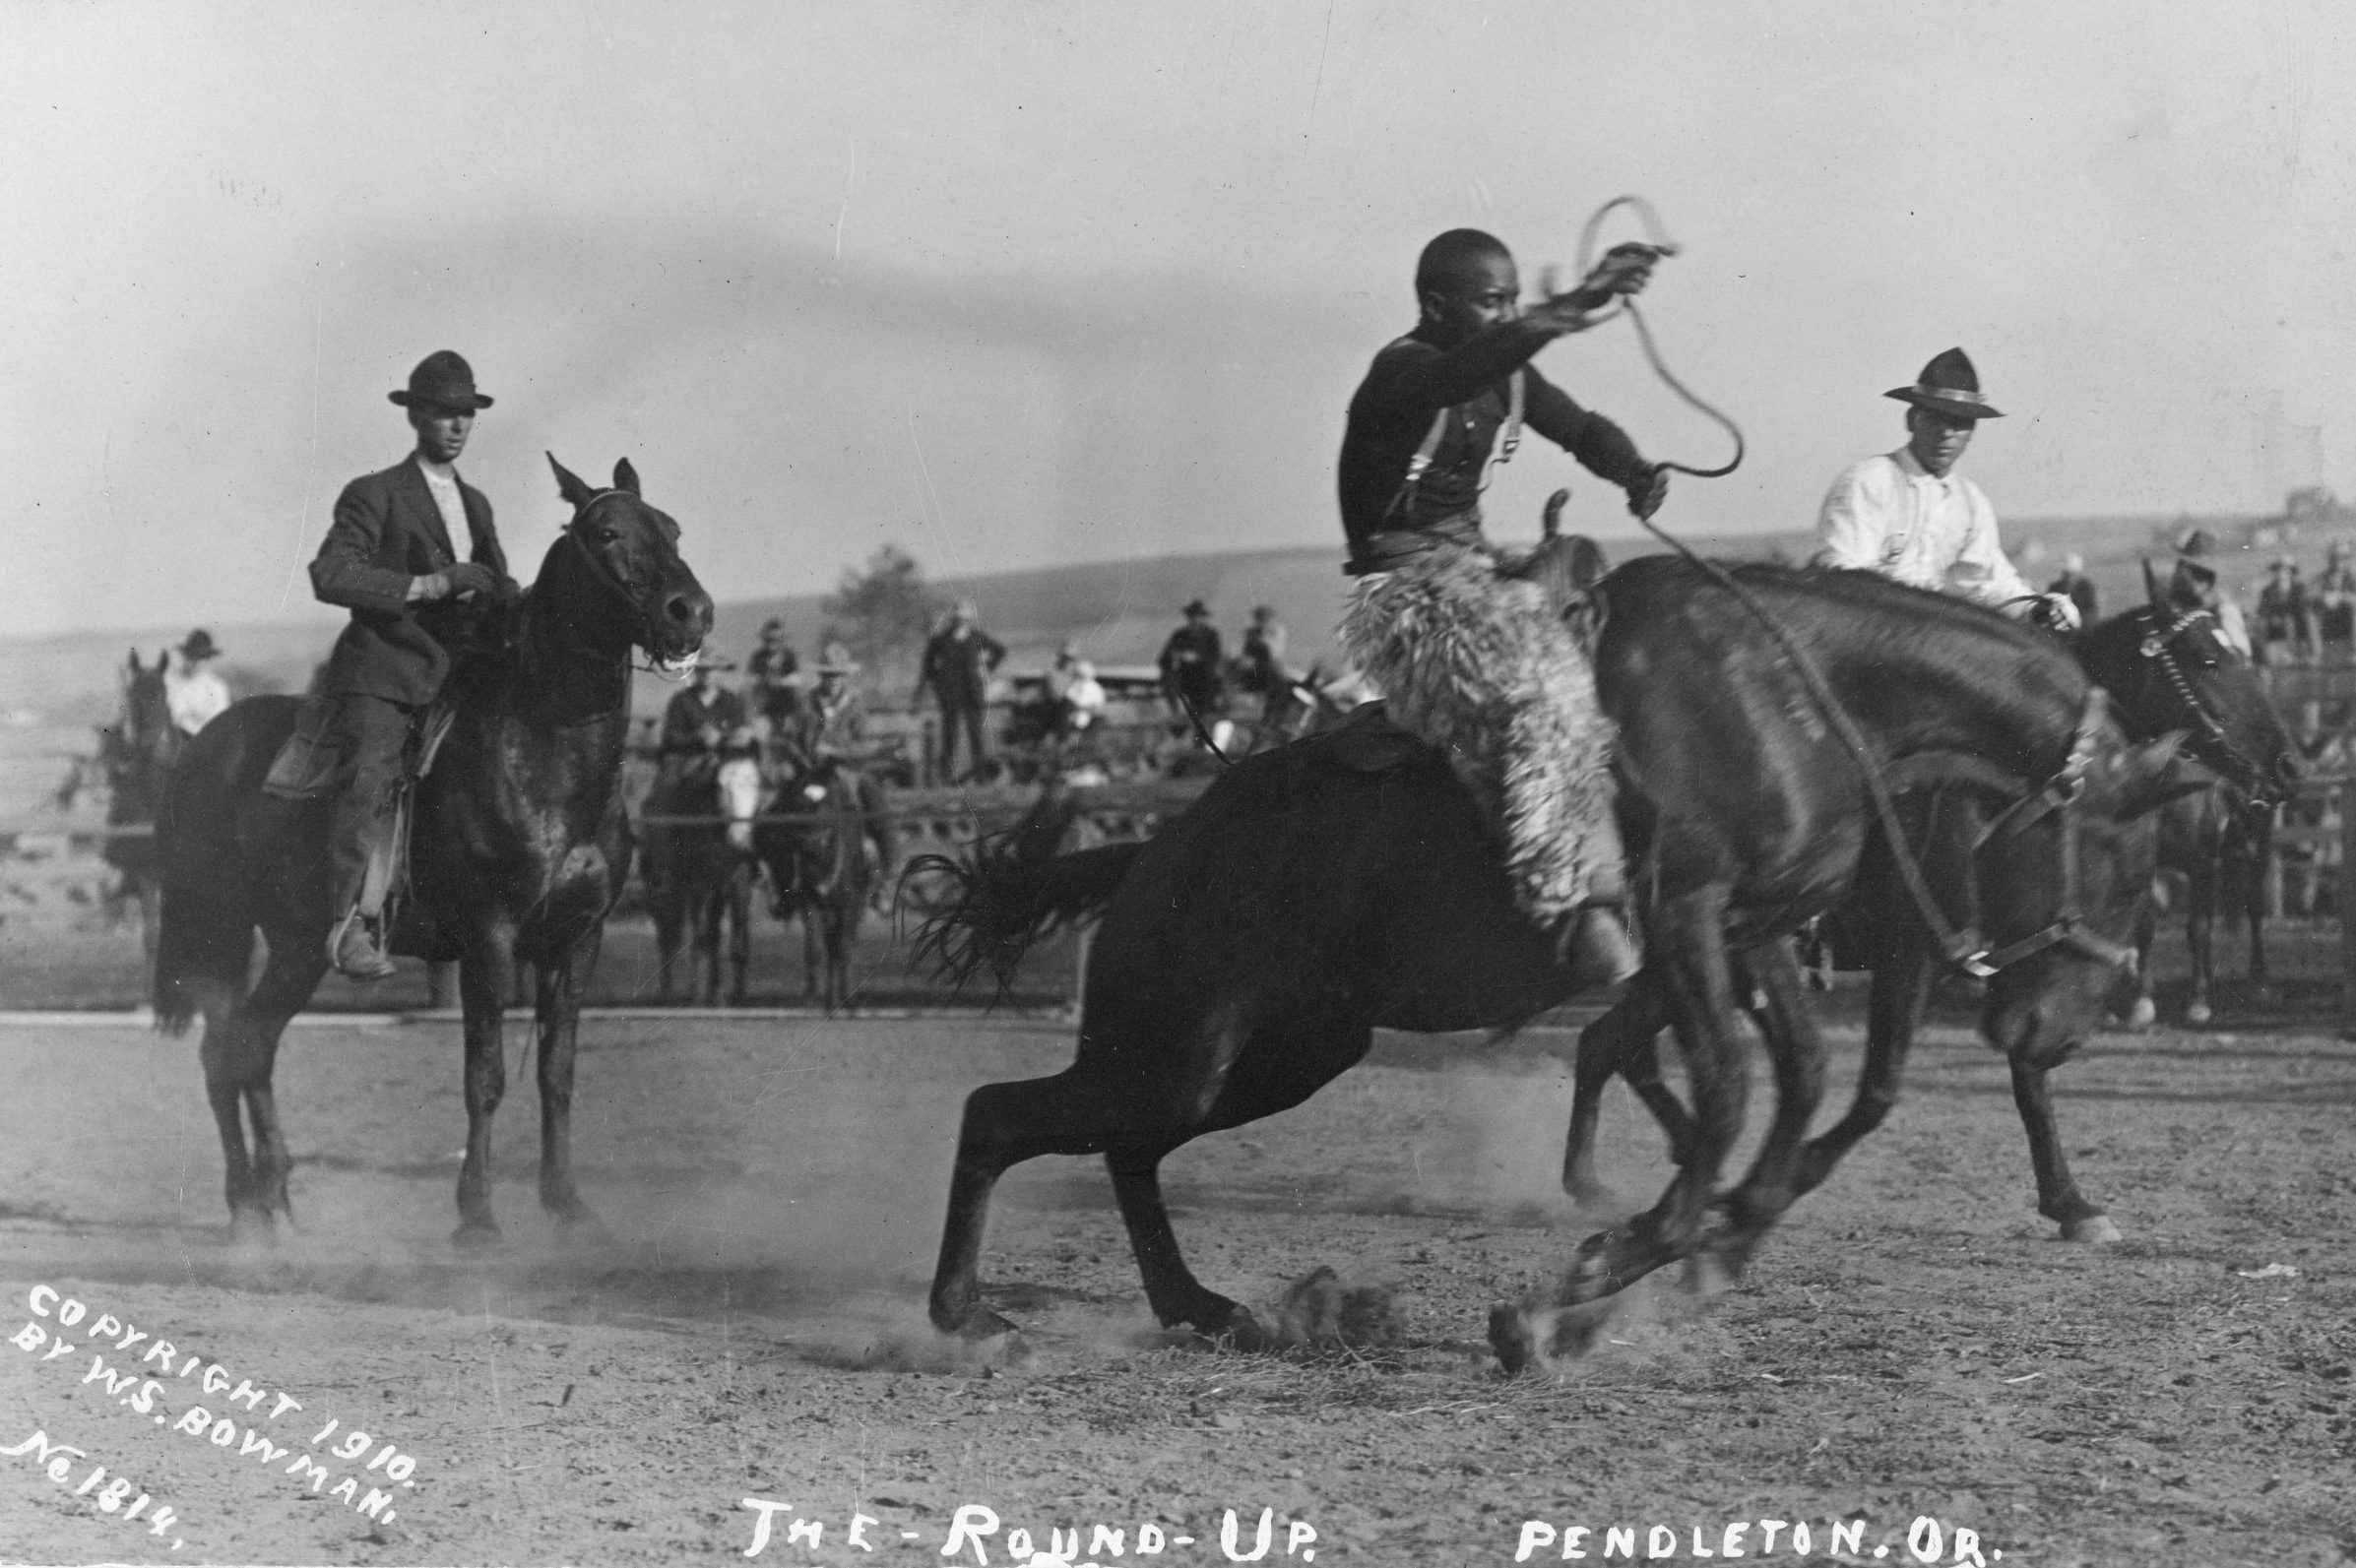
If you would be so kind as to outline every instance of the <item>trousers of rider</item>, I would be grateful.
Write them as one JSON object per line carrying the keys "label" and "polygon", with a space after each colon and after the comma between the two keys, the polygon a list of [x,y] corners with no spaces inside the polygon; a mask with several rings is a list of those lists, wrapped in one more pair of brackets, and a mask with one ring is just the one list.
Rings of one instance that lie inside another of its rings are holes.
{"label": "trousers of rider", "polygon": [[1490,550],[1478,544],[1441,544],[1359,579],[1340,630],[1354,660],[1383,693],[1391,721],[1443,752],[1505,847],[1506,871],[1519,908],[1541,924],[1552,925],[1579,907],[1625,900],[1624,854],[1613,809],[1613,726],[1601,709],[1590,659],[1537,587],[1501,575]]}
{"label": "trousers of rider", "polygon": [[367,694],[346,693],[337,698],[337,711],[330,728],[340,755],[340,779],[330,822],[330,862],[333,879],[332,914],[339,919],[360,902],[368,864],[382,835],[391,831],[390,800],[401,778],[413,708]]}
{"label": "trousers of rider", "polygon": [[981,705],[944,706],[942,710],[939,761],[939,776],[945,783],[957,778],[954,761],[961,729],[967,743],[969,771],[978,773],[986,757],[985,736],[985,710]]}
{"label": "trousers of rider", "polygon": [[897,844],[892,824],[887,814],[888,806],[881,783],[861,773],[857,784],[860,809],[865,820],[867,836],[875,847],[882,873],[888,877],[897,870]]}

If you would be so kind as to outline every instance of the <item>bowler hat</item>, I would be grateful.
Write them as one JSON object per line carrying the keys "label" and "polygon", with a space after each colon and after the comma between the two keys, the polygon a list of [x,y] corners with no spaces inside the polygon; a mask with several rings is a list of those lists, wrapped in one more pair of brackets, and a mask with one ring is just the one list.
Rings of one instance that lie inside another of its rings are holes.
{"label": "bowler hat", "polygon": [[188,662],[218,657],[220,652],[207,630],[200,628],[193,630],[178,650]]}
{"label": "bowler hat", "polygon": [[1210,611],[1205,602],[1199,598],[1195,598],[1183,606],[1181,613],[1188,616],[1199,615],[1209,616]]}
{"label": "bowler hat", "polygon": [[401,407],[436,407],[471,412],[491,407],[493,399],[477,393],[472,368],[458,352],[445,349],[430,353],[412,370],[407,389],[388,393],[390,402]]}
{"label": "bowler hat", "polygon": [[1981,396],[1975,368],[1961,347],[1951,347],[1929,360],[1913,386],[1892,389],[1883,395],[1952,418],[1969,420],[2004,416]]}

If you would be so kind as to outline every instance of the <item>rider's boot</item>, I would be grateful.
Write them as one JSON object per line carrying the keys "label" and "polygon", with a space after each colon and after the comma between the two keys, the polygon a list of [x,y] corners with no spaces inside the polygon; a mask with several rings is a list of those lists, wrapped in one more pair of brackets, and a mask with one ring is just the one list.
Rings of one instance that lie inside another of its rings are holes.
{"label": "rider's boot", "polygon": [[329,932],[329,952],[334,968],[346,976],[360,980],[380,979],[396,972],[396,967],[384,951],[376,925],[355,905]]}
{"label": "rider's boot", "polygon": [[1632,978],[1641,967],[1641,959],[1620,907],[1587,905],[1565,916],[1558,946],[1563,962],[1576,972],[1583,987],[1617,985]]}

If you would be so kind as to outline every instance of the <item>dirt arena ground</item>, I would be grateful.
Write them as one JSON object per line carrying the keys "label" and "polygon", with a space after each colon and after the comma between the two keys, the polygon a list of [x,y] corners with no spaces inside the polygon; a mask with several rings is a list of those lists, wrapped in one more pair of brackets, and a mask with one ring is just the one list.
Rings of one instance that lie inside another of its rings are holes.
{"label": "dirt arena ground", "polygon": [[[1556,1382],[1501,1381],[1483,1341],[1487,1304],[1544,1275],[1588,1228],[1553,1186],[1568,1087],[1552,1029],[1505,1048],[1401,1038],[1297,1112],[1184,1150],[1170,1167],[1180,1231],[1207,1282],[1263,1306],[1315,1264],[1399,1287],[1408,1338],[1395,1351],[1318,1362],[1236,1356],[1172,1344],[1152,1326],[1099,1164],[1040,1160],[1004,1184],[986,1264],[992,1304],[1027,1325],[1028,1357],[994,1363],[935,1340],[921,1317],[958,1101],[973,1085],[1060,1067],[1068,1028],[1005,1017],[910,1021],[598,1021],[586,1028],[576,1133],[581,1176],[612,1239],[568,1242],[540,1216],[530,1179],[538,1129],[527,1073],[502,1116],[502,1250],[462,1256],[447,1242],[462,1123],[452,1024],[298,1024],[281,1069],[301,1231],[260,1251],[231,1244],[194,1049],[119,1024],[0,1027],[0,1556],[36,1562],[589,1563],[742,1558],[772,1512],[764,1557],[783,1562],[940,1562],[961,1507],[991,1510],[990,1564],[1082,1532],[1077,1561],[1227,1562],[1220,1526],[1235,1509],[1242,1554],[1270,1509],[1269,1561],[1481,1564],[1607,1550],[1611,1526],[1675,1552],[1790,1556],[1805,1521],[1813,1559],[1917,1562],[1931,1536],[2011,1564],[2324,1564],[2356,1556],[2356,1171],[2349,1166],[2356,1049],[2328,1035],[2110,1036],[2061,1077],[2071,1151],[2128,1240],[2100,1250],[2060,1244],[2038,1216],[2001,1064],[1957,1028],[1936,1035],[1891,1124],[1792,1216],[1748,1282],[1703,1310],[1669,1287],[1638,1289],[1597,1352]],[[1633,1195],[1663,1179],[1655,1135],[1618,1090],[1607,1117],[1607,1174]]]}

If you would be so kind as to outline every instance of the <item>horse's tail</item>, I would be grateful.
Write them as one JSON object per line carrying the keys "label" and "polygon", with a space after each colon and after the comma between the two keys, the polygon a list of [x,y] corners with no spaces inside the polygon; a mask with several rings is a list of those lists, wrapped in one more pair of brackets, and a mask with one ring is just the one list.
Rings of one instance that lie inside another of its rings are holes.
{"label": "horse's tail", "polygon": [[915,857],[902,876],[939,875],[954,885],[954,898],[921,926],[912,951],[912,964],[932,961],[936,973],[961,989],[982,968],[988,968],[1002,993],[1010,987],[1021,959],[1035,942],[1058,928],[1087,921],[1103,910],[1144,847],[1142,841],[1116,843],[1058,856],[1053,851],[1077,805],[1051,798],[1044,799],[1016,831],[981,841],[968,862],[937,854]]}
{"label": "horse's tail", "polygon": [[180,1035],[206,1002],[234,1002],[246,993],[255,942],[255,921],[236,891],[245,881],[232,845],[205,843],[203,823],[176,820],[169,788],[156,813],[155,842],[162,891],[150,991],[157,1029],[169,1035]]}

